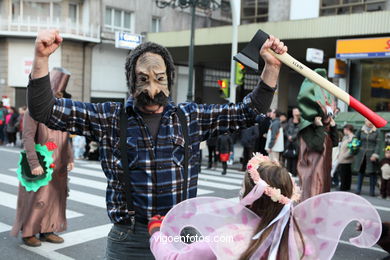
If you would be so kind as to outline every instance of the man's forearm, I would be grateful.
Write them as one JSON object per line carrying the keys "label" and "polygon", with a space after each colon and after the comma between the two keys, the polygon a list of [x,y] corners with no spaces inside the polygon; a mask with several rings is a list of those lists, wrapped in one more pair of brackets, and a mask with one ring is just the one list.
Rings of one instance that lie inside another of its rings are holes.
{"label": "man's forearm", "polygon": [[264,68],[261,76],[259,85],[252,91],[251,98],[255,108],[256,108],[258,113],[262,113],[265,114],[270,107],[276,87],[280,69],[280,67],[276,66],[268,65],[266,64]]}
{"label": "man's forearm", "polygon": [[256,108],[257,112],[261,114],[265,114],[270,107],[274,95],[275,89],[268,86],[265,82],[261,80],[258,85],[252,92],[251,94],[251,98],[254,108]]}
{"label": "man's forearm", "polygon": [[273,88],[275,88],[277,84],[280,70],[280,68],[279,66],[275,66],[269,65],[266,64],[264,67],[263,72],[262,70],[261,78],[265,84],[266,83],[269,86]]}
{"label": "man's forearm", "polygon": [[45,76],[49,73],[48,62],[48,57],[34,57],[31,74],[31,78],[34,79],[41,78]]}

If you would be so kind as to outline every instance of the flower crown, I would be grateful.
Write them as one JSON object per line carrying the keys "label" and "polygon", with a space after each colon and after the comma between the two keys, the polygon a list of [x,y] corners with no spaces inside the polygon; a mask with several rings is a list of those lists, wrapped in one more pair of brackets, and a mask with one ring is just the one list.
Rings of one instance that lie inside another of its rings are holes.
{"label": "flower crown", "polygon": [[267,156],[265,156],[259,153],[255,153],[251,160],[250,159],[247,165],[247,170],[254,183],[257,184],[262,181],[266,184],[265,188],[264,193],[271,198],[272,201],[281,203],[285,205],[293,201],[299,201],[300,197],[300,191],[299,187],[295,183],[290,174],[293,185],[293,194],[291,198],[289,198],[281,194],[281,190],[277,188],[272,187],[263,180],[262,180],[258,171],[257,170],[260,165],[265,162],[269,162],[274,165],[281,166],[278,162],[272,160]]}

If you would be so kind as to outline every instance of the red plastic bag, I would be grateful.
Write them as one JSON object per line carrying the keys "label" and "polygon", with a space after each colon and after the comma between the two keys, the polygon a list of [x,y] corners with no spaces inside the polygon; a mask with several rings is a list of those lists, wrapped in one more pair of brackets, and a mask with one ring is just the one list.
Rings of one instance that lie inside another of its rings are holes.
{"label": "red plastic bag", "polygon": [[229,160],[230,154],[228,153],[221,153],[219,157],[220,157],[220,161],[223,162],[227,162]]}

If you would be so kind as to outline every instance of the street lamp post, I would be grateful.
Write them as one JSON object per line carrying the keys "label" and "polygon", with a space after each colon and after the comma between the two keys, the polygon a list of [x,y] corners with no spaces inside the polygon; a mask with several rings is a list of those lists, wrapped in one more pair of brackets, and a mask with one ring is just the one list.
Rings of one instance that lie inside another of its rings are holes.
{"label": "street lamp post", "polygon": [[173,8],[179,7],[183,9],[186,8],[191,7],[191,29],[189,51],[189,57],[188,61],[189,71],[188,90],[187,97],[187,101],[193,101],[193,74],[194,52],[195,25],[195,21],[196,7],[205,10],[214,10],[220,7],[220,0],[156,0],[156,6],[160,8],[164,8],[169,6]]}

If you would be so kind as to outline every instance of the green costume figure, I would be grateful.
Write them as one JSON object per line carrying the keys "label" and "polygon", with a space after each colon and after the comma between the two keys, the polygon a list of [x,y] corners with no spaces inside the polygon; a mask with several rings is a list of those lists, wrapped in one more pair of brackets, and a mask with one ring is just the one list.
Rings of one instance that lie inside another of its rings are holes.
{"label": "green costume figure", "polygon": [[[302,201],[318,194],[329,192],[331,187],[332,148],[338,145],[338,136],[335,122],[333,116],[336,106],[334,99],[328,92],[306,78],[301,86],[298,96],[298,106],[302,114],[299,129],[299,141],[300,145],[297,168],[302,190]],[[326,69],[316,69],[315,71],[326,78]]]}

